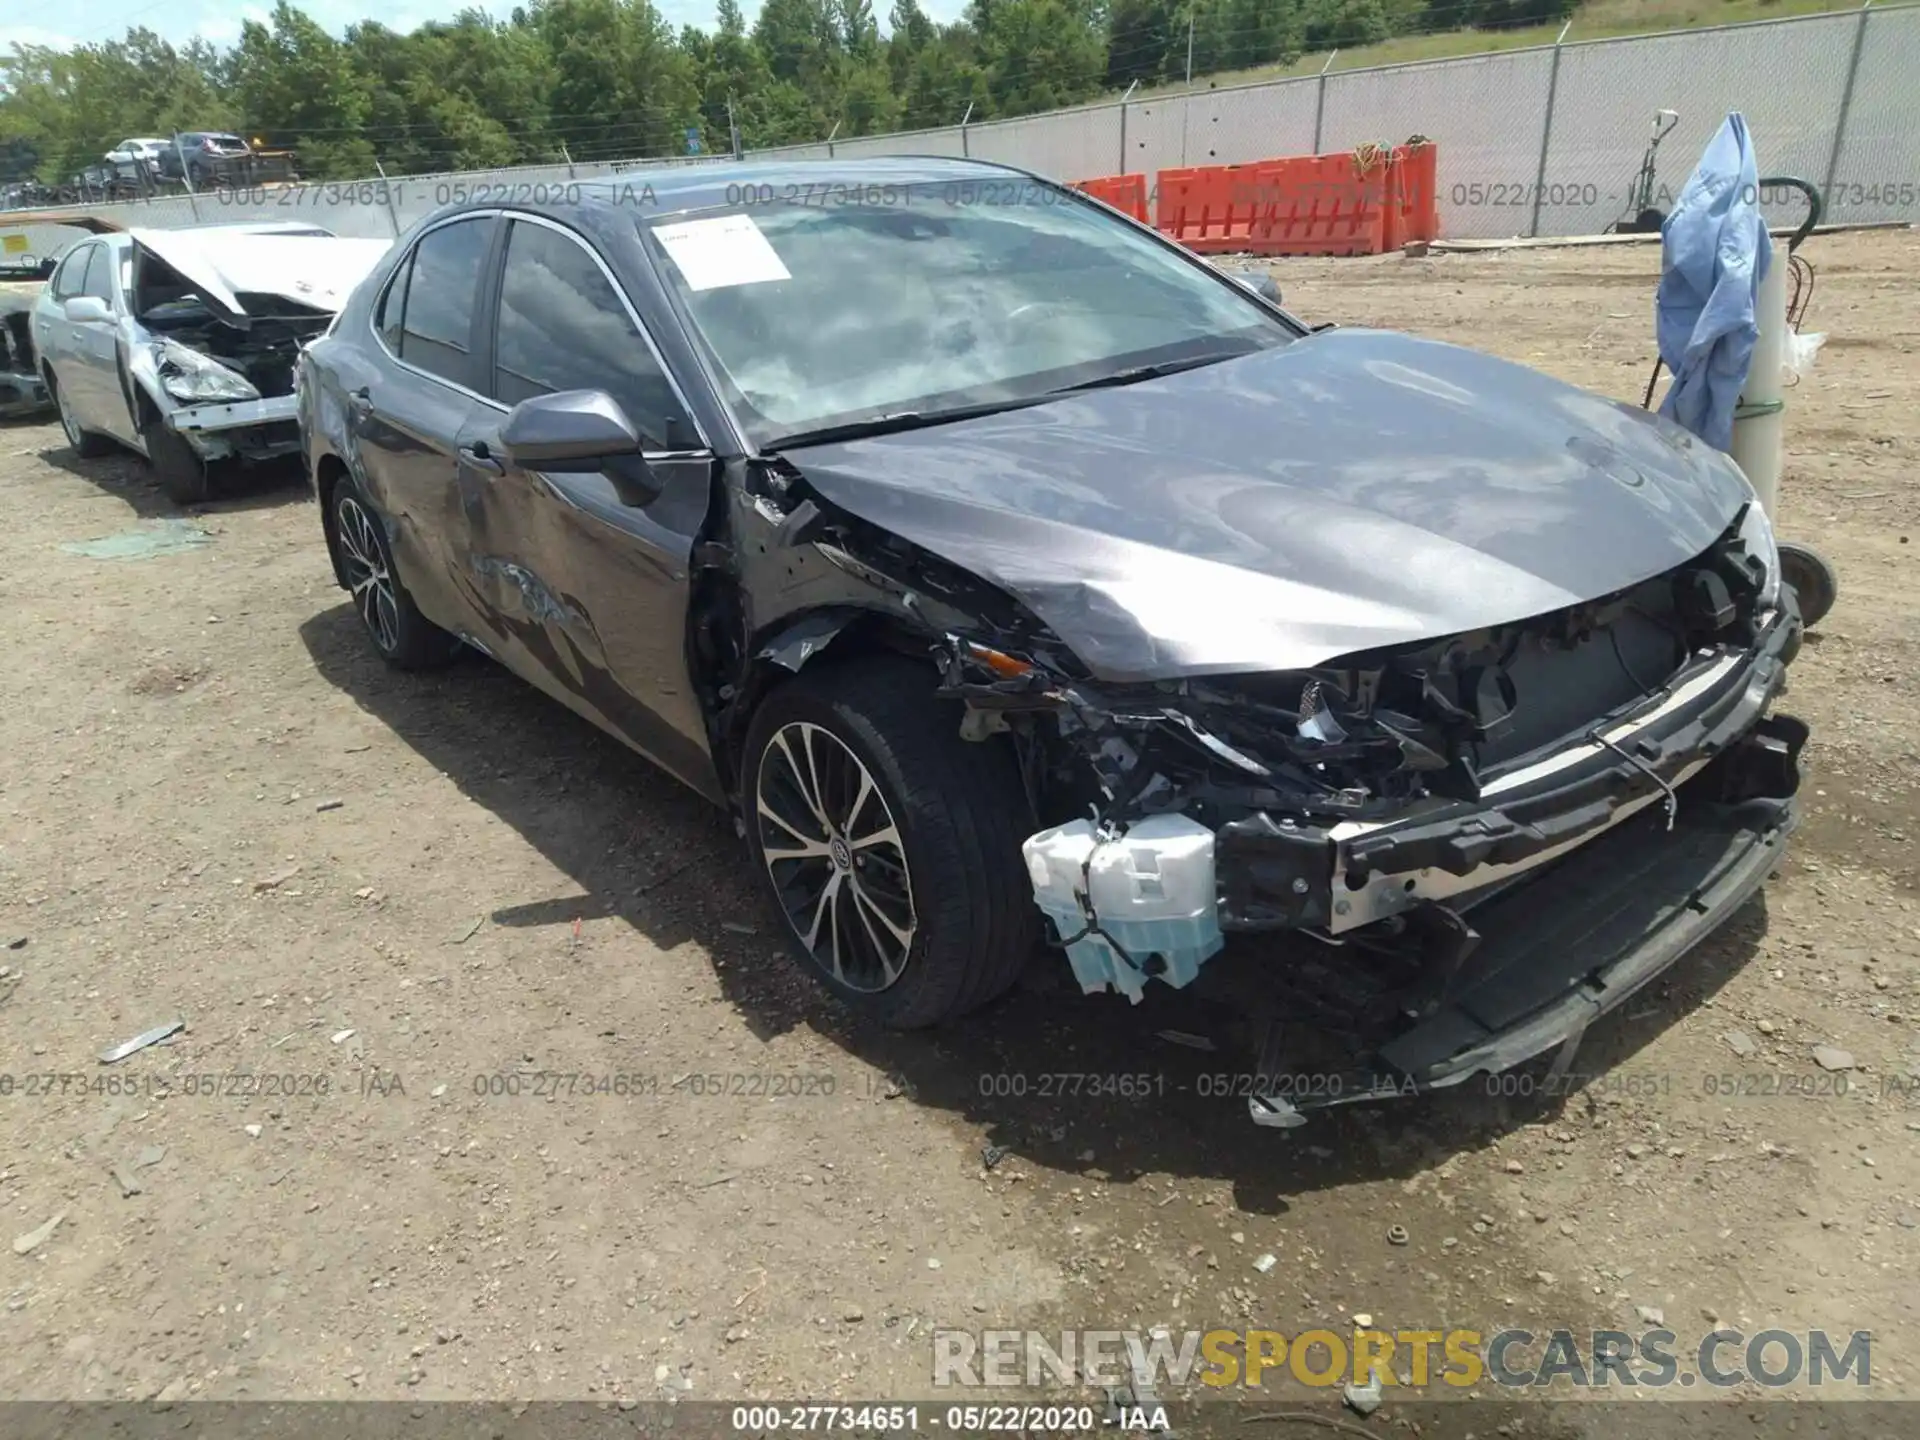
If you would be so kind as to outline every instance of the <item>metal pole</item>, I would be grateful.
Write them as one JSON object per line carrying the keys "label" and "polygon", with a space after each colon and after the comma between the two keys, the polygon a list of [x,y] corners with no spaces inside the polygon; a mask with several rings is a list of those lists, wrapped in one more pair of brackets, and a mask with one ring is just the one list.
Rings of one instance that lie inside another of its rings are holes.
{"label": "metal pole", "polygon": [[1137,79],[1131,82],[1120,103],[1120,159],[1118,173],[1127,173],[1127,127],[1128,101],[1139,83]]}
{"label": "metal pole", "polygon": [[827,139],[826,144],[829,154],[829,158],[834,158],[834,139],[841,125],[842,121],[837,119]]}
{"label": "metal pole", "polygon": [[967,127],[974,104],[970,100],[960,125],[963,153],[963,157],[970,157]]}
{"label": "metal pole", "polygon": [[570,180],[577,178],[577,173],[567,145],[562,140],[561,145],[563,158],[568,168]]}
{"label": "metal pole", "polygon": [[729,119],[730,143],[733,157],[737,160],[741,159],[742,155],[739,131],[734,111],[733,100],[730,94],[727,99],[727,111]]}
{"label": "metal pole", "polygon": [[1190,88],[1192,84],[1193,54],[1196,5],[1197,0],[1190,0],[1189,7],[1189,31],[1187,39],[1186,70],[1185,83]]}
{"label": "metal pole", "polygon": [[401,232],[394,203],[392,188],[381,164],[376,158],[375,165],[381,181],[392,234],[397,237]]}
{"label": "metal pole", "polygon": [[1862,54],[1872,0],[1867,0],[1861,8],[1849,66],[1844,86],[1831,154],[1822,191],[1831,215],[1832,199],[1855,85]]}
{"label": "metal pole", "polygon": [[1561,45],[1573,22],[1568,20],[1556,38],[1551,63],[1540,151],[1529,232],[1529,237],[1537,237],[1543,197],[1561,54]]}
{"label": "metal pole", "polygon": [[1321,150],[1322,131],[1327,83],[1327,75],[1339,52],[1337,48],[1330,53],[1319,74],[1318,79],[1312,153],[1318,155]]}

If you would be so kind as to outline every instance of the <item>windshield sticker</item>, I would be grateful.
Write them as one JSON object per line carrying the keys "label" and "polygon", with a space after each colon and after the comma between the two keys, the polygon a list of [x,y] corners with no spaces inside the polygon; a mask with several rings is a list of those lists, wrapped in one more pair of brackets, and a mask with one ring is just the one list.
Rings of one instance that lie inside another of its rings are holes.
{"label": "windshield sticker", "polygon": [[702,219],[654,226],[654,233],[682,273],[690,289],[696,291],[790,279],[790,273],[752,218],[743,213],[719,218]]}

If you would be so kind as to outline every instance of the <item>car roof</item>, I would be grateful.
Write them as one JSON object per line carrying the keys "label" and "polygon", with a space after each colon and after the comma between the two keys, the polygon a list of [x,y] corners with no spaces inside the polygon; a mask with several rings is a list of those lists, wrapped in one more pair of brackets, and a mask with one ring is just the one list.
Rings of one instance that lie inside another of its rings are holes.
{"label": "car roof", "polygon": [[940,156],[889,156],[851,159],[730,161],[636,168],[611,177],[533,186],[483,185],[474,199],[435,213],[448,214],[471,209],[517,208],[559,216],[585,209],[609,211],[639,209],[644,215],[661,215],[741,203],[743,187],[799,204],[832,204],[833,191],[858,187],[1026,181],[1051,184],[1025,171],[985,161]]}

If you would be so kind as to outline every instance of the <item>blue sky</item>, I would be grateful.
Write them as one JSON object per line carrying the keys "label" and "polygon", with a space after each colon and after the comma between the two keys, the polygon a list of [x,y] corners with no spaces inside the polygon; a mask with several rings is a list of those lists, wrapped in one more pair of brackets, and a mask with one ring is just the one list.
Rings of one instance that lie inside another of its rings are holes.
{"label": "blue sky", "polygon": [[[67,0],[56,6],[31,6],[10,1],[0,8],[13,11],[13,16],[0,15],[0,52],[14,42],[60,46],[118,38],[129,26],[146,25],[177,44],[198,34],[218,44],[229,44],[237,37],[243,18],[266,18],[269,4],[211,0]],[[460,0],[403,0],[377,7],[368,0],[308,0],[302,8],[337,34],[352,22],[373,16],[393,28],[405,31],[425,21],[450,17],[467,6]],[[714,0],[654,0],[675,29],[686,23],[712,27]],[[923,8],[939,19],[952,19],[963,8],[964,0],[925,0]],[[509,11],[514,0],[502,0],[484,7],[501,14]],[[891,0],[876,0],[875,11],[883,21]],[[755,0],[742,4],[750,22],[759,5]],[[33,23],[24,23],[28,10],[33,12]]]}

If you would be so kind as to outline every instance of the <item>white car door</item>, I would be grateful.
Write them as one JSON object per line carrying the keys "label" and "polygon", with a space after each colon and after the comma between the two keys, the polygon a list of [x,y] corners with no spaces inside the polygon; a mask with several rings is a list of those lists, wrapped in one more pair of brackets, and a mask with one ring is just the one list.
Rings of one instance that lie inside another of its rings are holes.
{"label": "white car door", "polygon": [[114,258],[107,246],[97,240],[88,246],[90,252],[79,295],[98,299],[108,308],[107,318],[78,320],[63,315],[71,354],[63,365],[56,361],[56,376],[79,422],[88,430],[119,435],[126,428],[115,413],[125,408],[118,395],[119,384],[116,351],[116,323],[112,316],[118,285]]}
{"label": "white car door", "polygon": [[82,391],[70,389],[69,380],[76,369],[77,329],[65,316],[64,305],[67,300],[81,293],[93,252],[100,247],[87,241],[72,248],[60,263],[36,304],[33,326],[35,348],[44,365],[51,370],[56,386],[76,404],[75,417],[80,418],[77,403],[84,388],[84,381],[77,381]]}

